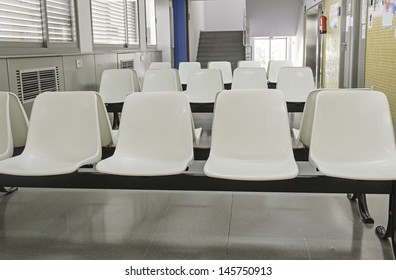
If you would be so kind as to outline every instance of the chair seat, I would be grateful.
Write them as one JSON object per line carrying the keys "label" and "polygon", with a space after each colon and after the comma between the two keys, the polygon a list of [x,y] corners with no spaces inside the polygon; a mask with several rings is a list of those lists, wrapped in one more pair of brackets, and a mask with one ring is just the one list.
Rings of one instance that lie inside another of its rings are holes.
{"label": "chair seat", "polygon": [[48,158],[38,157],[27,155],[22,154],[22,155],[11,158],[0,162],[0,173],[9,175],[24,176],[45,176],[67,174],[72,173],[78,170],[78,168],[86,164],[96,163],[100,159],[93,159],[90,161],[86,161],[76,162],[68,160],[63,160]]}
{"label": "chair seat", "polygon": [[383,159],[368,161],[354,161],[342,162],[328,161],[324,162],[310,159],[314,166],[316,166],[320,171],[322,173],[327,176],[342,178],[346,179],[365,180],[396,180],[396,154],[387,158]]}
{"label": "chair seat", "polygon": [[156,176],[175,175],[179,174],[183,172],[187,169],[188,165],[192,159],[190,161],[180,160],[170,161],[172,160],[161,160],[153,158],[151,161],[145,158],[130,158],[114,155],[113,157],[103,160],[97,164],[97,170],[100,172],[110,174],[128,176]]}
{"label": "chair seat", "polygon": [[212,99],[208,99],[208,97],[202,96],[204,97],[196,96],[188,96],[189,102],[192,103],[197,103],[201,104],[210,103],[214,103],[215,101],[215,97]]}
{"label": "chair seat", "polygon": [[227,179],[240,180],[263,181],[276,180],[291,179],[296,177],[298,173],[298,168],[296,163],[293,158],[282,160],[246,160],[224,159],[210,157],[206,163],[204,169],[205,174],[211,177]]}

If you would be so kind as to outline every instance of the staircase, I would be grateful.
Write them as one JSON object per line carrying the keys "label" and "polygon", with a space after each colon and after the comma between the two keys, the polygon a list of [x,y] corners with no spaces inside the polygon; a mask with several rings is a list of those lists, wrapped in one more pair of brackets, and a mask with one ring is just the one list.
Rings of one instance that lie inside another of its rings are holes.
{"label": "staircase", "polygon": [[201,68],[207,68],[207,63],[210,61],[228,61],[231,63],[233,71],[237,66],[237,62],[240,60],[245,60],[245,48],[243,45],[243,31],[212,31],[208,32],[201,32],[200,37],[197,57],[197,61],[201,63]]}

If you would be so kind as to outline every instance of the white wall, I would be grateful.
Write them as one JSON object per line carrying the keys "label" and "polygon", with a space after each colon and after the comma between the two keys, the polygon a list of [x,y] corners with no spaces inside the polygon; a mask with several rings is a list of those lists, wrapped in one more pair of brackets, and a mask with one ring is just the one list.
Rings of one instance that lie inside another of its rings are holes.
{"label": "white wall", "polygon": [[322,2],[322,0],[304,0],[304,6],[306,6],[307,10],[316,5]]}
{"label": "white wall", "polygon": [[189,28],[189,43],[190,57],[190,61],[196,61],[197,56],[200,33],[205,29],[204,16],[204,10],[205,6],[203,1],[193,1],[189,0],[189,11],[190,15]]}
{"label": "white wall", "polygon": [[300,18],[301,7],[303,7],[303,0],[246,0],[246,8],[247,18],[250,30],[250,36],[253,37],[278,36],[295,36],[297,32],[297,29]]}
{"label": "white wall", "polygon": [[170,25],[171,27],[170,18],[170,0],[156,0],[156,4],[157,28],[157,46],[159,50],[162,50],[162,60],[167,62],[171,62],[171,36]]}
{"label": "white wall", "polygon": [[293,36],[291,40],[291,60],[294,66],[303,66],[304,44],[304,8],[305,7],[301,6],[300,16],[297,28],[296,36]]}
{"label": "white wall", "polygon": [[216,0],[214,1],[204,1],[204,13],[205,31],[224,31],[239,30],[243,30],[243,24],[244,0]]}

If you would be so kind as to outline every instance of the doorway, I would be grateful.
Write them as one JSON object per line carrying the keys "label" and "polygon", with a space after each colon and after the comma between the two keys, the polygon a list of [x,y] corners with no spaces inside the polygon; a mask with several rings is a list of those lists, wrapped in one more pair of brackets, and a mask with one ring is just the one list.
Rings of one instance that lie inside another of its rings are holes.
{"label": "doorway", "polygon": [[188,21],[188,17],[189,13],[188,8],[188,0],[172,0],[173,16],[173,23],[174,45],[174,65],[177,69],[180,62],[184,62],[188,61],[189,56]]}

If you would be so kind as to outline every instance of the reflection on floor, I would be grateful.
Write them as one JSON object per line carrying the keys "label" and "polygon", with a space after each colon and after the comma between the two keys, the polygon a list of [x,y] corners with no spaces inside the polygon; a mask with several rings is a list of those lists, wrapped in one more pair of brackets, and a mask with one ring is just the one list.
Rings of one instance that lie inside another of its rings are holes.
{"label": "reflection on floor", "polygon": [[374,231],[376,225],[387,223],[387,197],[380,195],[368,195],[368,201],[370,210],[375,222],[374,226],[364,225],[360,220],[355,203],[348,200],[345,195],[323,194],[294,194],[194,192],[169,192],[110,190],[38,189],[22,189],[10,196],[0,195],[0,259],[305,259],[393,259],[391,244],[376,237]]}

